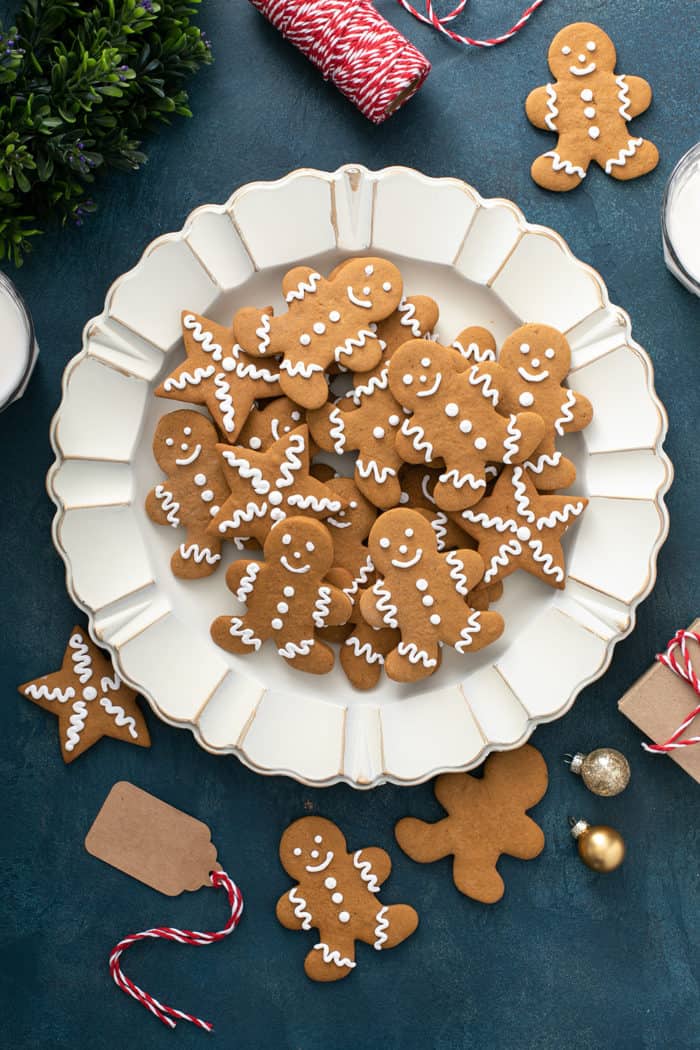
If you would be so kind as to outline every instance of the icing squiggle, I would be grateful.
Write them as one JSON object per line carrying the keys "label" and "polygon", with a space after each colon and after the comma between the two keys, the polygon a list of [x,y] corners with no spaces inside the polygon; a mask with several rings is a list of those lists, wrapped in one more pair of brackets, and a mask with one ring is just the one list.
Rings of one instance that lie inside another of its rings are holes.
{"label": "icing squiggle", "polygon": [[231,636],[240,638],[244,644],[250,646],[256,651],[260,649],[262,642],[254,633],[252,629],[245,626],[243,620],[239,617],[232,617],[229,626],[229,632]]}
{"label": "icing squiggle", "polygon": [[488,583],[498,572],[499,568],[505,568],[509,563],[510,555],[516,556],[522,553],[522,548],[520,542],[514,538],[500,546],[498,551],[492,558],[483,578],[484,583]]}
{"label": "icing squiggle", "polygon": [[233,432],[235,428],[235,408],[231,394],[231,388],[228,380],[223,374],[219,373],[214,377],[214,384],[216,388],[215,397],[219,404],[222,424],[225,430],[229,433]]}
{"label": "icing squiggle", "polygon": [[381,369],[378,374],[370,376],[366,383],[358,384],[351,393],[355,402],[359,404],[362,397],[372,395],[374,391],[379,389],[383,390],[388,388],[388,365],[384,365]]}
{"label": "icing squiggle", "polygon": [[369,664],[377,663],[383,666],[384,662],[384,656],[380,653],[373,649],[369,641],[362,643],[356,635],[352,635],[345,640],[345,645],[351,648],[356,656],[363,659]]}
{"label": "icing squiggle", "polygon": [[412,334],[415,338],[419,338],[423,335],[419,321],[415,316],[416,312],[415,304],[410,302],[404,297],[400,302],[397,309],[399,313],[403,314],[400,320],[400,324],[405,326],[410,327]]}
{"label": "icing squiggle", "polygon": [[445,547],[447,536],[447,526],[448,520],[445,512],[439,511],[431,520],[431,525],[436,536],[438,551],[443,552]]}
{"label": "icing squiggle", "polygon": [[386,931],[389,926],[389,920],[385,918],[385,914],[388,910],[388,906],[382,906],[378,912],[376,918],[376,922],[374,948],[380,951],[388,938]]}
{"label": "icing squiggle", "polygon": [[280,366],[291,377],[300,375],[306,379],[310,378],[316,372],[324,372],[323,366],[314,362],[305,362],[300,360],[293,362],[286,358],[281,361]]}
{"label": "icing squiggle", "polygon": [[466,483],[472,490],[476,490],[487,487],[485,479],[476,479],[473,473],[468,473],[461,475],[455,467],[439,475],[439,481],[444,484],[449,484],[460,491]]}
{"label": "icing squiggle", "polygon": [[318,594],[312,613],[312,618],[315,625],[318,629],[322,629],[326,624],[330,611],[332,596],[330,586],[323,585],[319,587]]}
{"label": "icing squiggle", "polygon": [[115,691],[119,689],[121,685],[121,680],[118,674],[115,672],[113,677],[102,676],[100,680],[100,686],[103,693],[106,693],[110,691]]}
{"label": "icing squiggle", "polygon": [[555,121],[559,113],[556,103],[557,97],[555,87],[550,83],[546,84],[547,102],[547,113],[545,116],[545,125],[552,131],[557,131],[557,127]]}
{"label": "icing squiggle", "polygon": [[355,465],[360,476],[365,479],[373,476],[377,483],[382,484],[386,482],[387,478],[396,476],[396,471],[393,467],[385,466],[380,468],[376,460],[370,459],[365,463],[362,459],[358,458]]}
{"label": "icing squiggle", "polygon": [[472,636],[479,633],[481,630],[480,613],[475,611],[469,615],[466,625],[460,630],[460,640],[456,642],[454,647],[458,652],[463,653],[472,643]]}
{"label": "icing squiggle", "polygon": [[38,686],[32,683],[25,690],[25,695],[37,700],[44,699],[50,701],[58,700],[60,703],[64,703],[76,696],[75,691],[71,686],[62,691],[58,686],[50,690],[46,684]]}
{"label": "icing squiggle", "polygon": [[260,324],[255,333],[259,340],[258,351],[261,355],[265,354],[269,348],[271,340],[271,320],[269,314],[262,314],[260,320]]}
{"label": "icing squiggle", "polygon": [[543,572],[547,575],[551,575],[559,582],[564,581],[564,571],[559,567],[554,565],[554,560],[551,553],[543,553],[543,545],[540,539],[531,540],[529,545],[534,561],[541,565]]}
{"label": "icing squiggle", "polygon": [[155,497],[161,504],[162,510],[166,515],[166,519],[171,526],[176,527],[181,523],[177,515],[181,505],[174,499],[173,493],[165,489],[164,485],[160,484],[155,487],[154,492]]}
{"label": "icing squiggle", "polygon": [[507,450],[503,457],[503,461],[506,465],[512,463],[513,457],[519,453],[519,442],[522,437],[522,433],[517,424],[517,416],[511,413],[506,429],[508,435],[504,441],[504,448]]}
{"label": "icing squiggle", "polygon": [[415,452],[424,453],[427,462],[431,462],[433,457],[433,446],[426,438],[424,428],[418,424],[411,425],[411,420],[407,418],[402,422],[401,432],[404,436],[410,439]]}
{"label": "icing squiggle", "polygon": [[373,893],[378,893],[380,889],[376,875],[373,871],[370,860],[363,860],[361,856],[363,850],[357,850],[353,855],[353,864],[359,871],[362,879],[367,885],[367,889]]}
{"label": "icing squiggle", "polygon": [[179,376],[171,376],[166,379],[163,384],[164,390],[169,391],[176,389],[182,391],[189,385],[198,386],[203,379],[207,379],[216,373],[216,367],[212,364],[203,367],[201,366],[196,366],[193,373],[185,371],[181,372]]}
{"label": "icing squiggle", "polygon": [[[531,523],[535,523],[535,513],[531,508],[524,481],[524,472],[522,466],[513,468],[512,481],[514,496],[518,512],[521,516]],[[512,525],[514,529],[517,529],[517,522],[513,521]]]}
{"label": "icing squiggle", "polygon": [[336,404],[329,413],[328,420],[330,425],[329,434],[334,443],[334,450],[339,454],[344,451],[346,442],[345,427],[340,408]]}
{"label": "icing squiggle", "polygon": [[331,950],[329,946],[325,942],[320,942],[314,945],[314,950],[321,950],[324,962],[328,964],[333,964],[339,967],[344,966],[351,968],[356,967],[356,962],[348,958],[342,956],[338,949]]}
{"label": "icing squiggle", "polygon": [[[251,361],[245,362],[239,361],[235,369],[235,375],[241,379],[249,378],[255,380],[262,380],[269,383],[274,383],[278,382],[280,377],[279,372],[273,372],[264,367],[259,367]],[[237,357],[240,352],[241,348],[236,344],[234,347],[234,353]]]}
{"label": "icing squiggle", "polygon": [[411,664],[421,663],[424,667],[429,668],[437,666],[437,658],[431,658],[427,652],[419,648],[415,642],[407,642],[401,641],[398,646],[398,652],[400,656],[407,657]]}
{"label": "icing squiggle", "polygon": [[302,495],[298,493],[294,493],[289,496],[288,501],[289,506],[298,507],[304,510],[311,508],[314,512],[320,513],[326,511],[333,513],[339,511],[342,507],[342,503],[338,500],[334,500],[324,496],[319,499],[313,495]]}
{"label": "icing squiggle", "polygon": [[223,521],[218,526],[219,533],[223,535],[228,529],[237,530],[243,522],[249,523],[256,518],[263,518],[267,514],[268,508],[267,502],[263,502],[260,506],[251,501],[245,508],[236,508],[233,512],[231,518]]}
{"label": "icing squiggle", "polygon": [[472,342],[465,348],[463,344],[455,339],[451,345],[455,349],[466,359],[475,361],[478,364],[485,362],[492,362],[496,361],[496,356],[495,351],[490,348],[486,348],[482,351],[477,342]]}
{"label": "icing squiggle", "polygon": [[138,738],[135,719],[131,716],[127,716],[124,710],[121,706],[112,703],[107,696],[100,698],[100,706],[103,707],[108,714],[113,716],[116,724],[120,728],[127,727],[130,736],[134,739]]}
{"label": "icing squiggle", "polygon": [[466,597],[468,593],[468,582],[463,562],[456,551],[452,551],[446,555],[446,563],[451,566],[450,573],[450,577],[455,583],[457,592],[462,596]]}
{"label": "icing squiggle", "polygon": [[293,659],[298,655],[304,656],[309,655],[315,643],[315,639],[303,639],[298,643],[291,641],[287,642],[283,647],[278,648],[278,654],[288,659]]}
{"label": "icing squiggle", "polygon": [[372,591],[377,599],[376,604],[376,608],[383,616],[383,621],[388,627],[398,628],[398,623],[397,619],[398,613],[397,607],[392,602],[392,597],[390,591],[383,586],[384,580],[377,580],[373,586]]}
{"label": "icing squiggle", "polygon": [[540,474],[544,471],[545,467],[550,467],[555,468],[559,466],[562,458],[562,453],[557,450],[551,456],[543,452],[535,461],[527,460],[523,465],[533,473]]}
{"label": "icing squiggle", "polygon": [[72,708],[73,713],[70,717],[66,733],[66,742],[64,747],[67,752],[71,752],[80,741],[80,735],[85,727],[87,716],[87,709],[86,705],[81,699],[74,703]]}
{"label": "icing squiggle", "polygon": [[244,575],[241,578],[236,591],[236,596],[239,601],[245,602],[248,596],[253,592],[256,579],[260,571],[261,566],[260,562],[255,561],[251,561],[246,568]]}
{"label": "icing squiggle", "polygon": [[564,170],[567,175],[576,174],[582,179],[586,177],[586,172],[581,166],[574,164],[568,160],[563,160],[560,155],[556,150],[547,151],[543,156],[552,158],[552,167],[555,172]]}
{"label": "icing squiggle", "polygon": [[227,464],[238,472],[239,476],[246,480],[250,480],[254,491],[259,495],[266,495],[270,490],[270,484],[264,477],[261,468],[252,465],[248,459],[237,455],[233,449],[227,449],[222,452],[223,457]]}
{"label": "icing squiggle", "polygon": [[479,372],[478,366],[474,365],[466,374],[469,384],[476,387],[481,387],[480,394],[492,402],[494,408],[498,406],[499,396],[498,391],[493,385],[492,377],[489,373]]}
{"label": "icing squiggle", "polygon": [[355,597],[360,587],[366,585],[371,575],[374,571],[374,566],[370,555],[367,554],[365,562],[359,569],[358,574],[354,577],[351,585],[342,590],[354,603]]}
{"label": "icing squiggle", "polygon": [[213,334],[211,331],[204,329],[198,319],[193,314],[188,314],[183,319],[183,327],[192,332],[192,337],[196,342],[200,344],[202,350],[206,353],[211,353],[213,360],[218,361],[222,359],[223,351],[221,345],[214,341]]}
{"label": "icing squiggle", "polygon": [[301,921],[301,928],[308,931],[312,926],[312,914],[307,910],[307,902],[297,891],[299,887],[292,887],[287,895],[294,906],[294,914],[297,919]]}
{"label": "icing squiggle", "polygon": [[201,564],[204,560],[210,565],[216,564],[221,558],[221,553],[215,553],[208,547],[201,547],[196,543],[191,543],[190,545],[180,544],[179,553],[184,560],[192,560],[197,564]]}
{"label": "icing squiggle", "polygon": [[623,73],[615,77],[615,81],[618,86],[618,100],[620,101],[619,114],[625,120],[629,122],[632,118],[630,111],[631,100],[629,93],[629,86]]}
{"label": "icing squiggle", "polygon": [[[302,433],[290,435],[288,447],[285,449],[284,460],[280,463],[279,471],[283,478],[276,483],[277,489],[281,488],[288,487],[294,484],[294,473],[298,471],[302,468],[302,462],[300,455],[304,452],[306,445],[304,437]],[[339,504],[331,509],[336,510],[341,509]]]}
{"label": "icing squiggle", "polygon": [[576,397],[573,390],[568,389],[566,401],[561,408],[561,416],[555,422],[555,428],[557,433],[563,437],[565,425],[572,422],[574,418],[571,410],[576,402]]}
{"label": "icing squiggle", "polygon": [[486,529],[494,529],[499,532],[514,531],[517,527],[517,523],[511,519],[505,520],[500,515],[490,516],[483,511],[477,511],[469,508],[461,512],[461,516],[464,520],[474,524],[482,525]]}
{"label": "icing squiggle", "polygon": [[83,685],[91,679],[92,675],[92,662],[87,644],[82,639],[80,635],[74,634],[69,641],[69,645],[72,650],[71,656],[74,672]]}
{"label": "icing squiggle", "polygon": [[312,294],[316,292],[318,283],[322,278],[318,272],[312,272],[308,277],[306,281],[300,281],[295,289],[287,293],[285,300],[288,304],[295,300],[302,301],[306,294]]}
{"label": "icing squiggle", "polygon": [[567,524],[571,518],[581,514],[585,506],[584,502],[566,504],[561,511],[557,509],[551,511],[549,515],[538,518],[536,524],[538,530],[545,528],[553,528],[557,522],[561,524]]}
{"label": "icing squiggle", "polygon": [[342,356],[351,356],[354,350],[364,348],[368,339],[376,340],[378,338],[376,334],[370,330],[364,329],[360,329],[355,337],[349,336],[343,344],[336,346],[334,350],[334,356],[337,363]]}

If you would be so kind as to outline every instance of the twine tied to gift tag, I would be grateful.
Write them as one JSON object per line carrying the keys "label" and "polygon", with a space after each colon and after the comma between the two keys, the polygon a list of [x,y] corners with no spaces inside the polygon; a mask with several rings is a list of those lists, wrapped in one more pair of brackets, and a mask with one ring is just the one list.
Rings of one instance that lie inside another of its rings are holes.
{"label": "twine tied to gift tag", "polygon": [[431,26],[439,32],[456,42],[464,45],[485,48],[494,47],[509,40],[519,32],[545,0],[534,0],[524,11],[512,27],[503,34],[485,39],[476,39],[462,35],[447,27],[447,23],[451,22],[460,15],[466,6],[467,0],[459,0],[454,9],[445,15],[439,17],[434,9],[432,0],[425,0],[425,14],[420,13],[408,0],[397,0],[400,4],[416,18],[422,22]]}
{"label": "twine tied to gift tag", "polygon": [[[688,649],[688,640],[693,641],[700,645],[700,633],[691,630],[679,629],[669,643],[664,653],[657,654],[656,659],[675,674],[690,684],[696,695],[700,697],[700,680],[693,666],[691,656]],[[652,744],[642,743],[642,747],[650,753],[663,754],[700,743],[700,736],[692,736],[685,739],[680,739],[696,717],[700,716],[700,703],[689,714],[675,731],[665,742]]]}

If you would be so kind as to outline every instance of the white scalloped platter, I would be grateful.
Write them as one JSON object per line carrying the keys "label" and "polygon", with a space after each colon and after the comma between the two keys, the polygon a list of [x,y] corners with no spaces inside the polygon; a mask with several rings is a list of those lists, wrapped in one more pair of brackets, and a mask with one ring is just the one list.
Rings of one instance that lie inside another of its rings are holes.
{"label": "white scalloped platter", "polygon": [[[62,401],[51,428],[56,460],[49,473],[48,489],[57,507],[53,532],[72,597],[88,614],[93,637],[110,650],[120,674],[146,697],[162,720],[191,730],[201,746],[216,754],[233,754],[262,774],[285,773],[315,787],[342,781],[364,789],[384,782],[413,785],[441,771],[472,768],[491,750],[519,747],[537,724],[563,716],[581,689],[605,672],[615,643],[632,630],[636,605],[650,592],[669,522],[663,498],[672,480],[672,467],[662,448],[668,420],[654,391],[652,362],[632,338],[629,316],[610,303],[600,275],[574,257],[556,232],[528,224],[516,206],[504,200],[483,200],[473,188],[453,178],[433,179],[403,167],[371,172],[354,164],[330,173],[301,169],[276,182],[247,184],[223,206],[205,206],[192,213],[181,231],[154,240],[135,267],[111,285],[103,313],[85,326],[82,350],[65,370]],[[161,479],[150,449],[157,418],[178,406],[152,396],[155,386],[183,357],[179,312],[187,308],[226,324],[242,305],[283,305],[279,282],[286,269],[304,261],[325,272],[350,254],[383,254],[400,265],[406,294],[428,293],[440,303],[439,336],[449,343],[466,324],[485,325],[500,341],[521,322],[540,321],[565,331],[573,351],[572,383],[594,403],[595,417],[586,432],[568,437],[564,451],[577,465],[576,492],[589,497],[589,507],[565,538],[568,573],[565,590],[555,591],[523,572],[508,579],[499,608],[507,626],[499,642],[470,658],[449,651],[436,675],[411,687],[384,680],[375,691],[360,695],[337,668],[324,678],[293,672],[270,645],[244,659],[218,649],[208,634],[216,615],[236,612],[236,599],[226,590],[222,570],[202,581],[178,581],[169,570],[173,532],[154,527],[144,512],[144,495]]]}

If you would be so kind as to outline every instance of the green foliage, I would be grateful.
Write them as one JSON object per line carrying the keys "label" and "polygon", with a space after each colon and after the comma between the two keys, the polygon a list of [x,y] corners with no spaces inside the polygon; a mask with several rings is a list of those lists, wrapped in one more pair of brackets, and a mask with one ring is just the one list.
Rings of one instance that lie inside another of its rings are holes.
{"label": "green foliage", "polygon": [[85,215],[96,209],[89,192],[97,174],[108,167],[134,171],[147,159],[140,148],[143,135],[159,121],[168,122],[173,114],[191,116],[183,84],[186,77],[211,60],[209,42],[191,21],[200,0],[25,0],[15,26],[6,31],[0,21],[0,258],[19,264],[45,220],[82,224]]}

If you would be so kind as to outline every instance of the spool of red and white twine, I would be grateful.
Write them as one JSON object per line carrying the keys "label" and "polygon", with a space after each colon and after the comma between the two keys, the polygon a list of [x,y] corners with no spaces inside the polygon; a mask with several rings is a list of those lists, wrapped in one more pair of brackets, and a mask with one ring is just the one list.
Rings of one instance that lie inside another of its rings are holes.
{"label": "spool of red and white twine", "polygon": [[[669,643],[665,652],[657,655],[656,659],[673,672],[690,684],[696,695],[700,696],[700,681],[694,668],[688,648],[688,641],[690,640],[700,644],[700,633],[680,628]],[[684,733],[700,714],[700,704],[693,709],[676,730],[665,742],[652,744],[642,743],[642,747],[648,752],[662,754],[700,743],[700,736],[693,736],[682,739]]]}
{"label": "spool of red and white twine", "polygon": [[[320,69],[325,79],[330,80],[374,123],[380,124],[418,91],[431,69],[429,60],[376,10],[370,0],[249,0],[253,5],[296,47]],[[408,0],[397,1],[415,17],[458,43],[479,47],[493,47],[510,39],[521,29],[544,0],[534,0],[510,30],[498,36],[482,40],[461,36],[446,26],[463,11],[467,0],[459,0],[456,7],[444,16],[437,16],[431,0],[425,0],[425,14],[421,14]]]}
{"label": "spool of red and white twine", "polygon": [[175,1028],[178,1020],[185,1020],[208,1032],[213,1030],[212,1024],[197,1017],[164,1004],[140,988],[122,972],[120,962],[123,952],[132,945],[145,939],[158,938],[189,945],[202,946],[212,944],[222,940],[233,932],[240,920],[243,910],[243,899],[239,889],[226,873],[220,870],[216,870],[211,873],[212,884],[216,887],[222,887],[227,895],[231,914],[226,924],[219,932],[202,932],[166,927],[155,928],[126,937],[115,946],[109,958],[109,968],[115,982],[120,989],[140,1003],[168,1027]]}

